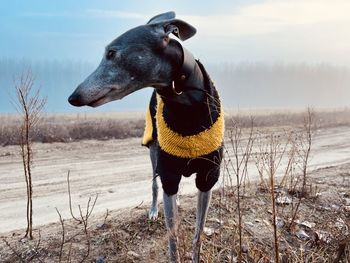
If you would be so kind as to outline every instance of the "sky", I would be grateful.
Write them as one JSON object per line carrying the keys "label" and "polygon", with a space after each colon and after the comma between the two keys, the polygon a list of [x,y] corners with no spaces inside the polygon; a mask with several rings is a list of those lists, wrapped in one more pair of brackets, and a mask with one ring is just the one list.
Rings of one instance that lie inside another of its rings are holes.
{"label": "sky", "polygon": [[[347,88],[349,83],[350,53],[350,0],[244,0],[198,1],[130,0],[126,1],[116,0],[54,0],[13,0],[1,2],[0,15],[0,59],[6,67],[6,59],[42,62],[49,61],[62,64],[63,71],[67,62],[86,63],[92,67],[80,74],[70,77],[72,79],[60,84],[56,80],[62,77],[58,74],[52,78],[50,82],[45,80],[46,74],[38,75],[40,84],[47,88],[48,102],[47,111],[76,111],[74,107],[69,107],[66,99],[74,89],[98,64],[102,57],[106,45],[128,29],[146,23],[152,16],[169,11],[175,11],[178,18],[186,21],[197,29],[197,34],[182,44],[206,65],[221,67],[228,65],[253,65],[254,72],[254,62],[258,65],[289,65],[295,66],[312,65],[307,77],[293,82],[293,73],[277,82],[278,76],[274,72],[269,81],[262,86],[267,79],[263,76],[251,82],[249,76],[237,75],[235,84],[231,84],[231,79],[227,79],[225,83],[220,79],[222,86],[233,98],[230,107],[247,106],[291,106],[309,103],[317,105],[337,106],[337,96],[343,98],[341,105],[349,105],[346,98],[350,96],[350,92]],[[312,94],[302,100],[298,99],[287,101],[273,97],[261,98],[255,103],[250,96],[260,89],[262,95],[269,88],[271,94],[281,93],[285,98],[288,91],[292,94],[295,86],[302,90],[309,87],[313,83],[310,90],[314,92],[323,83],[327,83],[321,91],[315,93],[324,95],[325,100],[332,95],[333,99],[326,102],[317,104],[320,100]],[[106,110],[124,110],[145,108],[151,89],[136,92],[121,101],[100,108]],[[8,96],[13,80],[12,72],[1,72],[0,64],[0,112],[11,111],[12,107]],[[308,78],[312,78],[312,67],[319,68],[319,65],[331,65],[337,73],[329,73],[334,77],[324,80],[310,82]],[[349,70],[340,77],[338,73],[343,71],[343,67]],[[245,96],[245,100],[236,96],[240,93]],[[293,85],[285,85],[292,78]],[[334,95],[333,90],[342,91]],[[270,72],[267,66],[265,75]],[[250,88],[252,93],[246,93]],[[338,83],[336,88],[333,83]]]}
{"label": "sky", "polygon": [[147,1],[133,0],[126,1],[112,0],[99,1],[85,0],[62,0],[58,1],[36,0],[13,0],[11,1],[2,1],[0,12],[0,57],[23,58],[39,60],[58,59],[97,63],[101,58],[105,46],[116,37],[130,28],[147,22],[153,15],[172,10],[176,12],[178,18],[185,20],[197,28],[198,34],[184,43],[199,59],[211,63],[253,61],[272,63],[283,62],[329,63],[335,65],[350,66],[350,0],[324,0],[280,0],[252,1],[244,0],[202,1],[162,1],[151,0]]}

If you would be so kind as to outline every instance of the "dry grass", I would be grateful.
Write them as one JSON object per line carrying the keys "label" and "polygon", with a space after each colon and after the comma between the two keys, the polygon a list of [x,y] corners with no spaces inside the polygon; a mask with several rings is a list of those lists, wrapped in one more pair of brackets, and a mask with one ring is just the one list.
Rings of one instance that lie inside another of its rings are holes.
{"label": "dry grass", "polygon": [[[235,117],[242,127],[250,127],[251,123],[251,116],[253,116],[254,122],[254,127],[276,127],[280,126],[291,127],[302,126],[304,121],[305,109],[303,110],[268,110],[260,111],[256,110],[252,111],[241,111],[239,112],[229,111],[227,115],[229,121],[225,123],[230,127],[230,123],[231,116],[237,116]],[[325,127],[346,126],[350,125],[350,109],[346,108],[341,109],[314,109],[315,113],[315,122],[317,126],[321,128]]]}
{"label": "dry grass", "polygon": [[[282,128],[275,138],[279,140],[275,144],[263,139],[257,150],[248,143],[256,137],[251,135],[251,118],[247,116],[240,117],[235,123],[239,123],[238,129],[231,136],[234,155],[225,160],[222,178],[222,187],[214,192],[205,231],[203,235],[202,262],[208,262],[333,262],[350,263],[350,176],[349,172],[350,164],[318,170],[312,173],[306,172],[300,158],[292,158],[294,167],[300,166],[299,170],[286,167],[281,162],[281,169],[287,171],[282,178],[275,177],[281,155],[291,158],[290,151],[298,152],[293,146],[300,150],[300,143],[290,144],[290,133],[286,132],[285,127],[298,127],[292,134],[303,133],[304,112],[284,115],[259,115],[254,119],[255,127],[262,127],[263,134],[261,138],[272,138],[268,128],[273,119],[274,125]],[[20,239],[18,232],[2,237],[0,244],[0,262],[7,262],[126,262],[168,262],[166,232],[163,215],[155,222],[147,220],[147,207],[143,206],[118,212],[108,213],[103,216],[91,218],[88,225],[80,223],[73,219],[60,219],[60,223],[41,228],[41,236],[34,241]],[[180,216],[179,249],[181,262],[190,262],[188,253],[191,249],[195,222],[195,196],[185,196],[181,201]],[[249,181],[247,156],[239,161],[240,156],[249,155],[268,156],[265,150],[273,147],[270,153],[274,156],[276,164],[268,158],[268,165],[273,166],[273,170],[262,176],[262,181],[253,183]],[[317,113],[315,119],[319,127],[349,125],[349,111]],[[99,122],[98,118],[83,118],[86,125],[90,125],[89,137],[98,132],[92,128],[94,123]],[[141,132],[143,128],[143,119],[134,120]],[[70,135],[79,134],[74,140],[87,139],[80,136],[79,132],[75,131]],[[272,184],[262,183],[266,177],[274,180]],[[277,200],[289,197],[290,202],[286,203]],[[227,166],[234,162],[244,164],[241,166]],[[113,127],[118,130],[123,129],[120,124]],[[76,119],[71,126],[76,128],[77,123]],[[101,122],[114,120],[104,118]],[[237,178],[237,186],[232,182]],[[125,125],[131,125],[129,120]]]}
{"label": "dry grass", "polygon": [[[55,142],[68,142],[92,139],[102,140],[115,139],[121,139],[133,137],[138,137],[142,136],[144,127],[144,120],[141,114],[134,116],[124,118],[117,114],[108,114],[105,115],[93,114],[68,114],[64,115],[58,114],[56,115],[52,114],[44,115],[36,127],[35,131],[33,131],[32,140],[36,142],[50,143]],[[19,134],[16,132],[20,124],[19,120],[16,115],[0,115],[0,145],[16,145],[19,141]]]}
{"label": "dry grass", "polygon": [[[121,139],[142,136],[144,128],[144,113],[78,113],[76,114],[49,114],[43,115],[33,134],[33,141],[46,143],[59,142],[67,142],[92,139],[102,140],[115,139]],[[251,116],[254,116],[254,127],[284,127],[302,125],[303,121],[303,112],[297,111],[265,111],[259,112],[241,111],[237,120],[243,129],[251,126]],[[20,122],[17,115],[13,114],[2,114],[0,117],[0,145],[16,145],[19,141],[18,129]],[[350,109],[340,109],[336,110],[320,110],[316,111],[316,120],[318,127],[329,127],[350,125]],[[232,128],[231,113],[229,112],[226,117],[227,128]]]}
{"label": "dry grass", "polygon": [[[279,255],[282,262],[341,262],[346,263],[350,262],[349,222],[350,212],[345,210],[344,199],[349,197],[350,178],[343,180],[342,172],[348,171],[350,164],[342,167],[332,167],[316,171],[308,182],[317,192],[313,191],[301,204],[297,222],[292,230],[288,229],[287,223],[290,219],[289,206],[277,206],[278,212],[278,228],[280,247]],[[270,194],[254,184],[246,187],[245,196],[241,196],[242,222],[242,232],[243,246],[239,247],[239,234],[238,221],[232,217],[237,214],[237,188],[215,191],[208,217],[206,234],[202,236],[203,241],[202,258],[203,262],[237,262],[238,251],[242,250],[242,262],[273,262],[274,255],[273,250],[274,246],[271,215],[271,201]],[[92,219],[89,227],[91,251],[85,262],[94,262],[98,259],[103,260],[97,262],[167,262],[167,241],[163,213],[156,222],[148,221],[147,216],[147,206],[142,206],[118,212],[113,212]],[[41,244],[37,246],[38,241],[20,240],[20,236],[16,233],[6,239],[13,251],[3,242],[0,242],[0,262],[58,262],[61,255],[61,262],[67,262],[68,257],[73,262],[79,262],[83,259],[86,252],[87,246],[82,225],[71,219],[65,221],[65,244],[60,255],[60,247],[62,236],[62,230],[59,223],[47,226],[41,230]],[[194,196],[184,196],[181,202],[185,205],[180,208],[180,253],[182,262],[188,262],[188,252],[191,248],[195,218]],[[336,185],[328,183],[327,176],[336,172],[334,179]],[[298,233],[302,230],[308,234],[308,238],[298,238]],[[312,227],[304,226],[303,222],[313,223]],[[34,236],[38,236],[37,231]]]}

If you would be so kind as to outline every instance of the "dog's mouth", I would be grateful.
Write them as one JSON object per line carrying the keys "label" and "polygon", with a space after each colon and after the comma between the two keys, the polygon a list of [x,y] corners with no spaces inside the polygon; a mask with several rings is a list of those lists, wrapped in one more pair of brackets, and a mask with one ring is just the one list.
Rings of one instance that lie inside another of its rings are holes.
{"label": "dog's mouth", "polygon": [[106,95],[108,94],[104,95],[98,99],[95,100],[87,104],[88,106],[93,107],[97,107],[102,105],[110,101],[108,96]]}
{"label": "dog's mouth", "polygon": [[115,88],[111,88],[101,94],[98,95],[100,96],[96,99],[88,103],[87,105],[91,107],[97,107],[102,105],[110,101],[111,100],[111,96],[113,92],[114,90],[115,92]]}
{"label": "dog's mouth", "polygon": [[119,89],[115,87],[111,87],[108,91],[102,94],[98,99],[94,100],[87,104],[88,106],[93,107],[97,107],[107,103],[111,101],[118,100],[122,98],[128,94],[128,92],[126,91],[122,91]]}

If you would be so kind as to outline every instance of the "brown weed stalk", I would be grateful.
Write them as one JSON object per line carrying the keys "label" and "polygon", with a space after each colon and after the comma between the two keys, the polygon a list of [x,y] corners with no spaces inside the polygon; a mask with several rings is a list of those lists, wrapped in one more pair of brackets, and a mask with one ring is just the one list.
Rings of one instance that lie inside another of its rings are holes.
{"label": "brown weed stalk", "polygon": [[15,105],[21,117],[19,143],[20,147],[26,185],[27,199],[27,211],[26,215],[27,219],[27,225],[25,237],[33,239],[33,198],[32,173],[32,166],[33,162],[32,153],[32,133],[39,121],[42,110],[46,103],[46,98],[41,98],[39,89],[35,90],[33,89],[34,85],[34,77],[29,69],[27,72],[22,74],[15,83],[16,98]]}
{"label": "brown weed stalk", "polygon": [[[251,119],[251,125],[250,125],[247,138],[243,137],[244,133],[241,125],[238,120],[234,121],[232,127],[229,131],[229,137],[230,145],[232,149],[233,153],[233,157],[231,158],[228,151],[225,152],[228,158],[227,162],[236,178],[237,196],[238,225],[239,246],[238,255],[238,262],[242,262],[242,227],[241,190],[242,185],[244,190],[245,185],[248,175],[248,163],[250,159],[252,151],[255,138],[254,133],[254,126],[253,119]],[[233,258],[233,249],[230,257]],[[227,171],[230,173],[230,170]]]}

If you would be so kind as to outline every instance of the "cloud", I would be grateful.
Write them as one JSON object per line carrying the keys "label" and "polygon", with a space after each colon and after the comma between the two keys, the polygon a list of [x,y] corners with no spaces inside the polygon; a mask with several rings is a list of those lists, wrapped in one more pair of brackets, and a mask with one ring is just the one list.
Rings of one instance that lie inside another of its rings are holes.
{"label": "cloud", "polygon": [[[247,60],[258,61],[297,61],[326,62],[350,65],[350,57],[343,54],[350,54],[350,1],[346,0],[266,0],[262,0],[253,4],[247,2],[238,5],[234,0],[230,6],[221,6],[220,13],[213,13],[207,10],[207,15],[201,15],[200,11],[193,8],[186,11],[188,13],[178,13],[178,18],[187,21],[198,29],[198,33],[193,40],[186,41],[185,45],[201,58],[213,61]],[[77,24],[77,32],[84,34],[75,36],[80,37],[105,40],[115,32],[119,33],[137,24],[144,24],[156,13],[150,13],[145,9],[135,10],[130,8],[125,11],[114,11],[115,9],[86,8],[79,12],[65,11],[34,13],[27,13],[27,15],[43,17],[60,17],[57,21],[63,20],[68,21],[72,17],[84,20],[92,20],[94,27],[79,29]],[[76,32],[71,33],[71,29],[61,27],[54,31],[67,30],[67,36],[62,35],[62,39],[67,38],[70,44]],[[109,25],[109,19],[120,19],[117,30]],[[54,37],[66,32],[48,32],[50,28],[41,33]]]}
{"label": "cloud", "polygon": [[[346,0],[336,0],[332,1],[324,0],[267,0],[259,3],[232,7],[232,14],[227,15],[230,10],[222,10],[223,15],[203,15],[191,14],[178,17],[189,22],[198,28],[202,35],[219,36],[241,36],[265,34],[276,32],[288,29],[292,27],[300,27],[319,23],[341,21],[346,21],[350,23],[350,1]],[[80,13],[72,12],[36,12],[26,13],[25,16],[48,17],[66,17],[111,18],[134,19],[146,21],[155,14],[150,14],[137,12],[119,11],[104,9],[87,9]]]}
{"label": "cloud", "polygon": [[350,2],[338,0],[334,1],[298,0],[292,1],[282,0],[269,0],[261,3],[243,6],[236,11],[234,15],[215,15],[201,16],[193,15],[183,16],[183,19],[197,26],[205,35],[220,36],[239,36],[265,34],[284,30],[292,27],[309,25],[326,22],[332,22],[344,20],[350,22]]}

